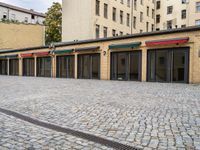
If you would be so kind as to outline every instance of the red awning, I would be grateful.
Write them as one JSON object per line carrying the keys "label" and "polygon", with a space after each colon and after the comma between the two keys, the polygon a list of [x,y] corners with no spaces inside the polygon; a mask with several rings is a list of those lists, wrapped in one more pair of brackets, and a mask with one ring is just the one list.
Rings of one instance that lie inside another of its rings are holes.
{"label": "red awning", "polygon": [[21,57],[32,57],[34,55],[32,53],[29,53],[25,54],[20,54]]}
{"label": "red awning", "polygon": [[37,56],[45,56],[49,55],[49,52],[39,52],[37,53],[33,53]]}
{"label": "red awning", "polygon": [[146,46],[153,46],[166,45],[177,44],[181,44],[188,43],[189,39],[189,37],[185,38],[168,39],[164,40],[150,41],[145,42]]}

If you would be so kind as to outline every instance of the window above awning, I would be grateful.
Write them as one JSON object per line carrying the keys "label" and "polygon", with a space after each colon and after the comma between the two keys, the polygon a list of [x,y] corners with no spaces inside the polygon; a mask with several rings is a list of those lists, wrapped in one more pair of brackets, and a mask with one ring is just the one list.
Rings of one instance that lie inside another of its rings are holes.
{"label": "window above awning", "polygon": [[54,54],[62,54],[71,53],[75,50],[71,49],[66,49],[68,50],[58,50],[54,51]]}
{"label": "window above awning", "polygon": [[169,39],[161,40],[147,41],[145,42],[146,46],[155,46],[164,45],[179,44],[184,44],[189,42],[189,37],[185,37],[187,38],[179,38]]}
{"label": "window above awning", "polygon": [[37,53],[33,53],[37,56],[48,56],[49,54],[49,52],[39,52]]}
{"label": "window above awning", "polygon": [[91,47],[79,48],[75,49],[75,52],[90,51],[99,50],[101,48],[98,46],[93,46],[95,47]]}
{"label": "window above awning", "polygon": [[131,49],[140,47],[142,43],[140,42],[134,42],[132,43],[118,44],[114,44],[109,46],[109,49]]}
{"label": "window above awning", "polygon": [[20,54],[21,57],[32,57],[33,55],[33,53],[29,53],[25,54]]}

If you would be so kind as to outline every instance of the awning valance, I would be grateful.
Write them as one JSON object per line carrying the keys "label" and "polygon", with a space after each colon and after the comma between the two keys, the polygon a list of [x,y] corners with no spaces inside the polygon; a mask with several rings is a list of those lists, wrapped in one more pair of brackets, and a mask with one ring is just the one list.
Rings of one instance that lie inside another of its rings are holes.
{"label": "awning valance", "polygon": [[0,56],[0,59],[4,59],[8,57],[5,56]]}
{"label": "awning valance", "polygon": [[13,55],[7,55],[6,57],[10,59],[14,59],[19,57],[18,56],[17,54]]}
{"label": "awning valance", "polygon": [[33,53],[37,56],[48,56],[49,55],[49,51],[47,52],[43,52]]}
{"label": "awning valance", "polygon": [[73,51],[73,49],[69,49],[65,50],[58,50],[54,51],[54,54],[61,54],[72,53]]}
{"label": "awning valance", "polygon": [[20,54],[21,57],[32,57],[33,55],[33,53],[29,53],[25,54]]}
{"label": "awning valance", "polygon": [[169,39],[161,40],[147,41],[145,42],[146,46],[155,46],[164,45],[177,44],[181,44],[188,43],[189,39],[189,37],[185,37],[187,38],[179,38]]}
{"label": "awning valance", "polygon": [[142,43],[140,42],[134,42],[132,43],[118,44],[114,44],[109,46],[109,49],[131,49],[140,47]]}
{"label": "awning valance", "polygon": [[93,46],[95,47],[91,47],[79,48],[75,49],[75,52],[86,51],[90,51],[99,50],[101,48],[98,46]]}

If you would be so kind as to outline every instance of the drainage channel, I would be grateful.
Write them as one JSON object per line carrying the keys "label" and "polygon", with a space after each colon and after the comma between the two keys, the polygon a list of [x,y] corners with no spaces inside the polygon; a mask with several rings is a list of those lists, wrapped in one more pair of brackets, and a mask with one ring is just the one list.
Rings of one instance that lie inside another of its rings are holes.
{"label": "drainage channel", "polygon": [[103,138],[93,135],[78,131],[72,129],[66,128],[56,125],[44,122],[27,116],[21,114],[13,111],[1,108],[0,107],[0,112],[10,116],[12,116],[14,117],[30,123],[38,126],[53,130],[59,132],[65,133],[73,136],[88,140],[89,141],[95,142],[108,147],[119,150],[137,150],[139,149],[130,146],[113,141]]}

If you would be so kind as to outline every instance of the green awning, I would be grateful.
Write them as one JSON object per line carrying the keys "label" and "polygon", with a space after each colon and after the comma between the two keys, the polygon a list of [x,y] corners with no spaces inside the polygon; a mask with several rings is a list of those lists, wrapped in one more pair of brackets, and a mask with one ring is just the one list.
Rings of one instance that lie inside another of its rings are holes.
{"label": "green awning", "polygon": [[58,50],[53,53],[57,54],[61,54],[72,53],[73,51],[73,49],[70,49],[66,50]]}
{"label": "green awning", "polygon": [[133,42],[135,43],[131,43],[119,44],[114,44],[109,46],[109,49],[129,49],[127,48],[131,49],[141,47],[139,46],[143,43],[139,42]]}
{"label": "green awning", "polygon": [[0,56],[0,59],[4,59],[8,57],[5,56]]}

